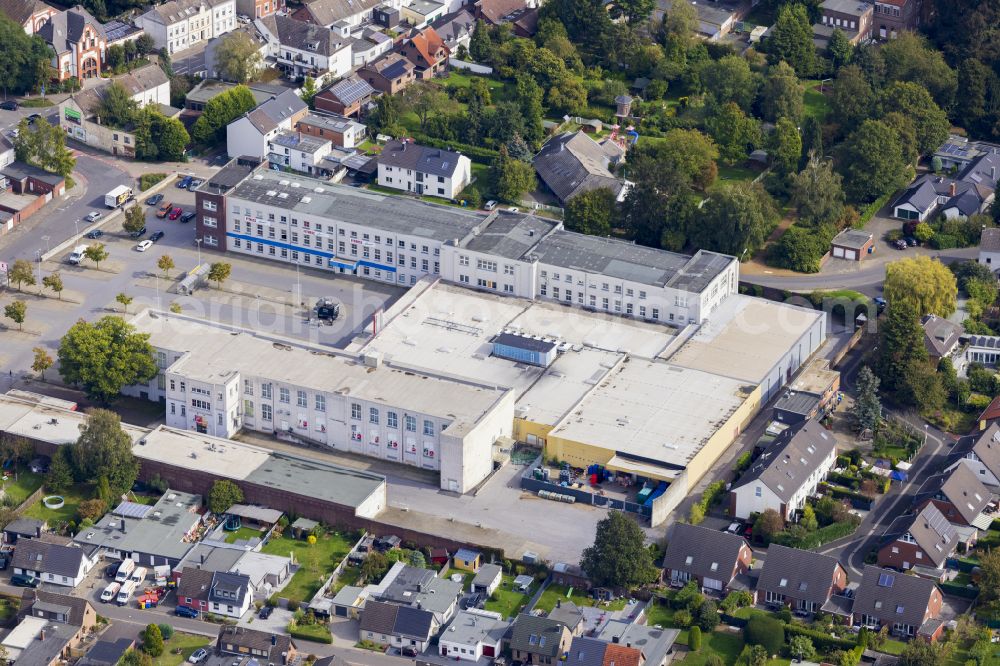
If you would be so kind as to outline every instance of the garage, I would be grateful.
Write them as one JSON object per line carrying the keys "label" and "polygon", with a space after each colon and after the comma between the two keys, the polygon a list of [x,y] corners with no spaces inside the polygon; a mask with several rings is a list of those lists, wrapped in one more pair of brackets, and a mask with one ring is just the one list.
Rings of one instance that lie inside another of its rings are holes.
{"label": "garage", "polygon": [[874,253],[874,235],[864,230],[846,229],[838,234],[832,241],[830,255],[836,259],[842,259],[853,262],[862,260],[866,254]]}
{"label": "garage", "polygon": [[832,253],[834,258],[844,258],[844,248],[840,247],[833,247]]}
{"label": "garage", "polygon": [[844,250],[844,257],[845,259],[853,261],[857,259],[857,250]]}

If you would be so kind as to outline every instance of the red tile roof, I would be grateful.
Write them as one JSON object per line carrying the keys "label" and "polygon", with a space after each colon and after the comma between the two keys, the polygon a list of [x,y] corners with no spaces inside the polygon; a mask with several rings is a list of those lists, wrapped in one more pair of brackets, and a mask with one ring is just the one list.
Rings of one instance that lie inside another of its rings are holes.
{"label": "red tile roof", "polygon": [[445,49],[446,55],[450,52],[439,35],[433,28],[429,27],[414,35],[410,41],[414,48],[429,66],[437,65],[438,59],[437,55],[441,49]]}
{"label": "red tile roof", "polygon": [[998,419],[1000,419],[1000,396],[994,398],[982,413],[979,418],[980,421],[988,421]]}
{"label": "red tile roof", "polygon": [[603,666],[640,666],[643,659],[642,654],[638,649],[617,644],[609,644],[605,650]]}

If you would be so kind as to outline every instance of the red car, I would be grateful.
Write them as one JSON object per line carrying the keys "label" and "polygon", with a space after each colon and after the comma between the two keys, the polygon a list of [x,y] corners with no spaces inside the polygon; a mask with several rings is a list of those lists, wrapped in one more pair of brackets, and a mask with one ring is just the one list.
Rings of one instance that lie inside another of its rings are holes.
{"label": "red car", "polygon": [[175,207],[170,211],[168,218],[170,220],[175,220],[179,218],[183,213],[183,209],[179,207]]}

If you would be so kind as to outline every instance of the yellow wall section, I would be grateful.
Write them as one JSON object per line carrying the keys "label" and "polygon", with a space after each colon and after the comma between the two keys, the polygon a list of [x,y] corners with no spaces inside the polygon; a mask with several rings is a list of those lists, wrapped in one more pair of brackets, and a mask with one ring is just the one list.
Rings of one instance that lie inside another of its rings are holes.
{"label": "yellow wall section", "polygon": [[687,474],[689,490],[694,487],[718,459],[729,447],[759,410],[761,402],[761,387],[757,386],[726,422],[710,437],[708,441],[687,465]]}
{"label": "yellow wall section", "polygon": [[543,440],[547,440],[548,433],[555,427],[551,425],[536,423],[526,419],[520,418],[515,418],[514,423],[514,440],[521,442],[527,442],[528,435],[533,435]]}

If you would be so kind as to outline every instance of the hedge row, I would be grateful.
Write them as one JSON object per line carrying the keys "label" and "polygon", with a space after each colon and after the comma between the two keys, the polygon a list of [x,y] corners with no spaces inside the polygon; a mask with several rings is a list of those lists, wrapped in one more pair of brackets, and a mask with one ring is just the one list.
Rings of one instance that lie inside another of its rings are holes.
{"label": "hedge row", "polygon": [[949,582],[939,583],[939,586],[944,594],[949,595],[956,596],[964,598],[973,599],[977,597],[979,593],[978,589],[974,587],[970,587]]}
{"label": "hedge row", "polygon": [[842,487],[827,484],[823,484],[823,486],[835,499],[843,499],[854,500],[872,505],[874,504],[874,500],[871,498],[861,493]]}
{"label": "hedge row", "polygon": [[800,538],[796,538],[794,533],[782,532],[775,536],[773,543],[790,547],[809,550],[817,548],[825,544],[850,535],[858,528],[854,522],[838,522],[826,526],[804,535]]}
{"label": "hedge row", "polygon": [[328,632],[323,634],[314,630],[313,631],[295,626],[289,626],[287,629],[291,637],[313,642],[328,644],[332,644],[332,635]]}
{"label": "hedge row", "polygon": [[418,144],[437,148],[448,149],[459,152],[468,157],[473,161],[485,164],[489,164],[499,155],[498,151],[490,149],[463,143],[438,139],[419,132],[410,132],[409,134],[414,140]]}
{"label": "hedge row", "polygon": [[800,625],[792,624],[785,624],[785,631],[788,638],[798,635],[810,638],[818,651],[827,653],[836,650],[848,650],[856,647],[856,641],[832,636],[827,633],[810,629]]}

